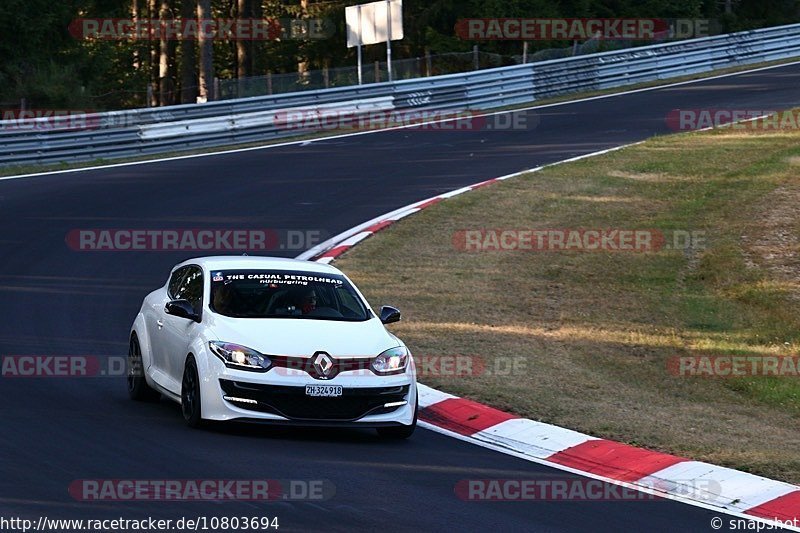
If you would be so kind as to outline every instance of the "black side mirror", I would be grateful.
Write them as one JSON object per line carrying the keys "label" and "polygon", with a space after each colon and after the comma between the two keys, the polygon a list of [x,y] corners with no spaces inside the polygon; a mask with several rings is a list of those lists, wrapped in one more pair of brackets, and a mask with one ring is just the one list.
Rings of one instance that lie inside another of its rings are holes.
{"label": "black side mirror", "polygon": [[380,312],[380,321],[384,324],[388,324],[400,321],[401,319],[401,314],[399,310],[393,307],[389,306],[382,306]]}
{"label": "black side mirror", "polygon": [[176,316],[182,318],[192,320],[196,322],[200,322],[200,316],[195,311],[192,305],[188,300],[182,299],[174,300],[168,302],[165,307],[165,312],[170,315]]}

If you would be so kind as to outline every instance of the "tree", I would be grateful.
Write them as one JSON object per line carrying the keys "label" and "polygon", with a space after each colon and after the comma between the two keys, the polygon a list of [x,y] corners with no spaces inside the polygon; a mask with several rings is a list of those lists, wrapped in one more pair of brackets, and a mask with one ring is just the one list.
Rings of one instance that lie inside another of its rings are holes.
{"label": "tree", "polygon": [[[9,37],[0,41],[0,101],[5,109],[38,108],[99,110],[169,104],[177,100],[177,87],[180,80],[180,102],[196,102],[198,97],[214,100],[214,77],[244,77],[268,72],[283,73],[355,65],[355,50],[345,48],[344,6],[367,0],[0,0],[0,33]],[[800,0],[541,0],[404,0],[405,39],[393,43],[393,52],[398,60],[421,56],[425,53],[468,52],[474,43],[457,38],[453,29],[457,20],[474,17],[595,17],[704,18],[721,20],[725,32],[792,23],[800,18]],[[268,42],[223,42],[215,36],[198,35],[199,43],[190,37],[179,43],[155,39],[85,38],[81,19],[132,19],[146,22],[174,17],[177,9],[182,20],[224,18],[327,19],[337,31],[323,40],[292,39]],[[522,51],[521,43],[510,41],[481,41],[480,51],[497,53],[506,60]],[[386,59],[381,45],[364,49],[364,62]],[[566,47],[564,41],[534,41],[530,50]]]}
{"label": "tree", "polygon": [[[251,57],[252,51],[252,41],[238,39],[236,42],[237,77],[242,78],[252,76],[252,61]],[[253,0],[237,0],[237,15],[240,20],[253,18]]]}
{"label": "tree", "polygon": [[[303,53],[302,56],[298,57],[297,69],[300,76],[304,78],[307,74],[309,64],[307,56]],[[304,19],[308,17],[308,0],[300,0],[300,14],[299,18]]]}
{"label": "tree", "polygon": [[[263,43],[260,41],[254,41],[251,43],[250,68],[251,75],[257,72],[262,73],[264,69],[258,71],[258,68],[264,47]],[[262,20],[264,15],[262,0],[252,0],[251,10],[253,18],[256,20]]]}
{"label": "tree", "polygon": [[[180,70],[181,90],[180,103],[195,103],[198,95],[197,53],[195,39],[190,36],[184,36],[180,44]],[[197,12],[197,0],[182,0],[181,4],[180,17],[184,22],[194,18]]]}
{"label": "tree", "polygon": [[159,45],[159,105],[171,105],[175,103],[175,64],[176,44],[175,37],[168,34],[165,30],[165,25],[174,19],[170,0],[161,0],[161,4],[159,14],[159,19],[162,24]]}
{"label": "tree", "polygon": [[[147,40],[149,55],[149,94],[150,94],[148,106],[158,106],[159,84],[159,49],[152,36]],[[147,13],[148,23],[151,23],[158,18],[158,0],[147,0]]]}
{"label": "tree", "polygon": [[[200,53],[199,76],[199,97],[204,101],[213,100],[215,96],[213,92],[214,65],[213,38],[200,29],[198,43]],[[197,7],[197,17],[202,27],[203,21],[212,19],[211,4],[211,0],[198,0]]]}

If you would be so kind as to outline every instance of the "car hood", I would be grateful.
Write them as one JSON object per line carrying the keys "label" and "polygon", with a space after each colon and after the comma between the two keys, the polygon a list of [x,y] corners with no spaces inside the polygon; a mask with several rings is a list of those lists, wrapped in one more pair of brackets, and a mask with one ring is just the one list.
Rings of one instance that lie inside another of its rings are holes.
{"label": "car hood", "polygon": [[261,319],[237,319],[215,315],[212,322],[209,326],[210,332],[217,340],[240,344],[268,355],[310,356],[319,351],[324,351],[334,357],[357,356],[375,356],[383,351],[401,344],[397,338],[387,331],[379,319],[375,318],[361,322],[355,322],[324,320],[279,318]]}

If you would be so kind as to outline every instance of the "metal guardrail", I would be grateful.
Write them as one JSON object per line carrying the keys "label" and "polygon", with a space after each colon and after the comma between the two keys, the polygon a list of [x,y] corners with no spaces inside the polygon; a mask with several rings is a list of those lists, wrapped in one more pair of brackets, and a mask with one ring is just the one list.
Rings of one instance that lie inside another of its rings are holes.
{"label": "metal guardrail", "polygon": [[725,68],[796,57],[800,57],[800,24],[791,25],[549,61],[426,78],[206,103],[110,112],[86,116],[86,123],[76,127],[65,119],[37,119],[25,122],[26,128],[14,121],[0,121],[0,166],[62,163],[131,157],[285,138],[309,132],[295,127],[293,120],[303,120],[313,113],[339,113],[358,118],[377,112],[440,111],[475,111],[534,102],[541,99],[569,93],[607,89],[713,71]]}

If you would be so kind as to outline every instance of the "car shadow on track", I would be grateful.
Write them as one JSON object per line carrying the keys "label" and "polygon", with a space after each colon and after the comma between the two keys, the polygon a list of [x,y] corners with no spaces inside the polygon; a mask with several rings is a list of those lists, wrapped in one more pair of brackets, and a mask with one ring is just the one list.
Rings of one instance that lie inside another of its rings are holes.
{"label": "car shadow on track", "polygon": [[[388,444],[402,446],[405,441],[385,439],[380,438],[374,429],[366,428],[314,427],[295,425],[285,425],[254,422],[235,422],[205,421],[201,427],[195,430],[212,434],[246,438],[294,441],[354,444],[364,443],[373,444],[378,442]],[[181,409],[178,404],[162,398],[154,407],[164,411],[168,410],[175,416],[175,423],[179,427],[184,425]]]}

